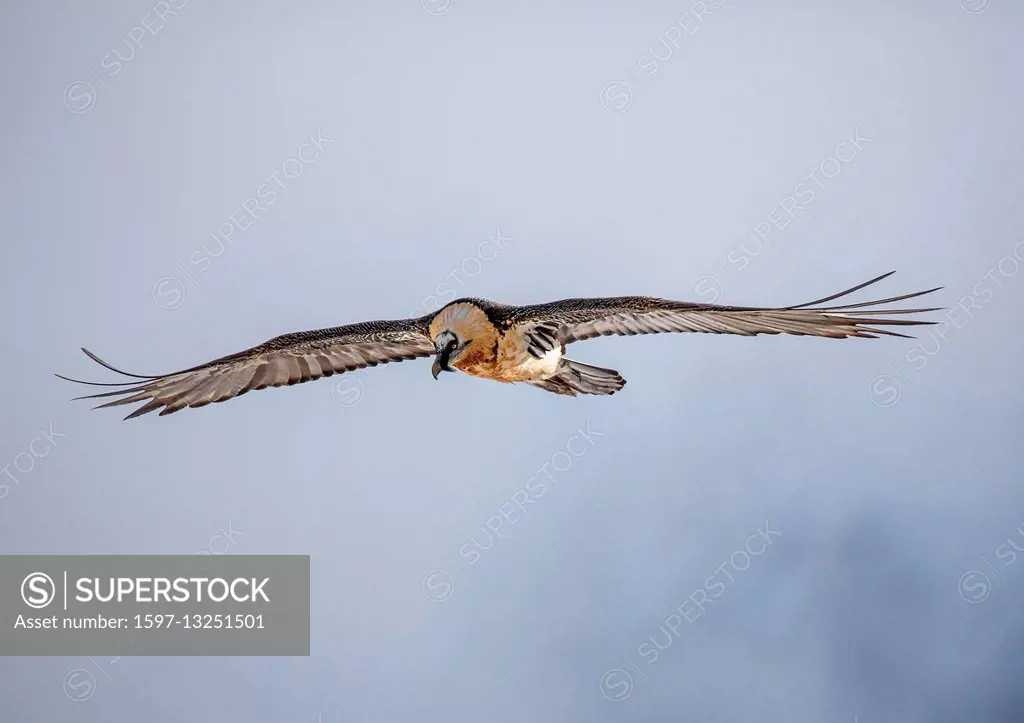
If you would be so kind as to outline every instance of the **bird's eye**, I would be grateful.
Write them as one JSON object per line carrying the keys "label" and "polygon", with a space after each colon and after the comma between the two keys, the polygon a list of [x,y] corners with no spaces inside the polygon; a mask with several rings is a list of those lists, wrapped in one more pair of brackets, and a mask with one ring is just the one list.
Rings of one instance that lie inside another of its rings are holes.
{"label": "bird's eye", "polygon": [[458,339],[453,338],[448,341],[445,348],[449,351],[456,349],[459,345]]}

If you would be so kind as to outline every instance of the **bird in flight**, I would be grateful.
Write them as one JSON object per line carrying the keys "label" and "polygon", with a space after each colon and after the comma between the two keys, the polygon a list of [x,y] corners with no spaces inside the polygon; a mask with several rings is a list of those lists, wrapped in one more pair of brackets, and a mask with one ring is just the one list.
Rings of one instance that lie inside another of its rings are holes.
{"label": "bird in flight", "polygon": [[121,388],[75,399],[116,398],[96,408],[143,403],[124,418],[133,418],[159,409],[161,416],[189,407],[200,407],[264,388],[291,385],[380,364],[433,356],[432,375],[436,380],[441,372],[461,371],[472,376],[504,382],[522,382],[559,395],[612,395],[627,383],[618,371],[590,365],[564,357],[566,345],[599,336],[686,332],[745,335],[784,334],[835,338],[891,336],[913,338],[885,327],[924,325],[936,322],[892,318],[896,315],[935,311],[939,308],[889,309],[880,306],[932,293],[942,287],[866,302],[823,306],[891,276],[891,272],[822,299],[786,307],[747,307],[684,302],[648,297],[574,298],[536,305],[512,306],[475,298],[456,299],[430,315],[403,320],[373,321],[278,336],[258,346],[170,374],[148,376],[119,371],[83,347],[82,351],[101,366],[137,381],[102,383],[59,377],[77,383]]}

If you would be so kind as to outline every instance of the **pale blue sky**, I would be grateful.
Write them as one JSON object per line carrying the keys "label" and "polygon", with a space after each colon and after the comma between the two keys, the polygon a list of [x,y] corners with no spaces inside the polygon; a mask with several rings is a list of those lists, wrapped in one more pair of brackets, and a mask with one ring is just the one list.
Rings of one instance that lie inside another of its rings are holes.
{"label": "pale blue sky", "polygon": [[[1022,127],[1022,5],[1000,0],[887,3],[729,3],[697,20],[686,2],[501,4],[494,1],[325,3],[118,0],[93,6],[24,4],[2,10],[3,264],[0,302],[7,310],[0,461],[17,480],[1,476],[0,553],[193,553],[234,538],[229,554],[292,553],[312,555],[312,656],[300,659],[0,659],[0,720],[36,722],[306,721],[717,721],[1005,723],[1022,720],[1024,559],[1009,558],[1008,540],[1024,549],[1020,370]],[[616,397],[574,399],[447,374],[435,383],[426,360],[244,397],[222,405],[122,423],[120,410],[91,411],[53,372],[107,379],[77,348],[84,345],[129,370],[158,374],[239,350],[284,332],[418,313],[446,280],[463,294],[522,304],[569,296],[639,294],[761,305],[807,302],[896,268],[879,293],[895,294],[941,284],[940,305],[967,308],[916,341],[686,336],[597,339],[574,348],[574,358],[620,370],[630,384]],[[489,544],[486,526],[548,465],[547,489]],[[250,225],[242,205],[265,195],[274,173],[285,186]],[[767,523],[780,534],[745,567],[743,550]],[[211,235],[233,219],[241,226],[220,256]],[[698,588],[720,593],[695,619],[690,600]]]}

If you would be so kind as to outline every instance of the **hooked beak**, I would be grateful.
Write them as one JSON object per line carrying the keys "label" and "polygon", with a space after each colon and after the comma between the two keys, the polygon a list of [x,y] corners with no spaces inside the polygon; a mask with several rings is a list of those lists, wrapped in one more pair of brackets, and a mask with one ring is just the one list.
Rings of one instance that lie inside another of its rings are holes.
{"label": "hooked beak", "polygon": [[431,368],[433,378],[437,380],[441,371],[453,371],[448,365],[450,351],[443,350],[437,354]]}
{"label": "hooked beak", "polygon": [[455,370],[450,367],[449,363],[451,356],[455,351],[458,344],[458,339],[448,331],[439,336],[435,343],[436,347],[436,355],[435,360],[432,366],[432,375],[436,381],[441,371],[455,372]]}

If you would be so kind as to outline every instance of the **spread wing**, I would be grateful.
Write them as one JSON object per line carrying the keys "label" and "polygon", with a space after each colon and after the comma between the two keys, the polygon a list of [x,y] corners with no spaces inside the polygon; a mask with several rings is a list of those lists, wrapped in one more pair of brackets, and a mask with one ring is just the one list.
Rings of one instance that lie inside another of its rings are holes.
{"label": "spread wing", "polygon": [[429,316],[398,321],[375,321],[279,336],[253,348],[170,374],[155,376],[131,374],[114,368],[84,348],[83,352],[99,364],[122,375],[146,381],[115,383],[84,382],[59,375],[63,379],[84,384],[125,387],[117,390],[78,398],[119,397],[96,408],[146,402],[124,418],[129,419],[162,408],[160,416],[188,407],[199,407],[233,398],[251,390],[295,384],[379,364],[433,355],[434,347],[428,332]]}
{"label": "spread wing", "polygon": [[885,279],[895,272],[891,272],[828,297],[798,305],[778,308],[730,306],[681,302],[649,297],[621,297],[562,300],[540,305],[517,307],[509,315],[507,323],[523,327],[523,333],[530,341],[530,352],[539,357],[558,343],[565,344],[605,335],[628,335],[670,332],[697,332],[753,336],[760,334],[789,334],[837,338],[854,337],[874,338],[883,335],[912,338],[887,328],[931,324],[935,322],[893,318],[893,315],[927,312],[937,308],[894,309],[878,308],[883,305],[928,294],[942,287],[873,301],[843,305],[821,306]]}

